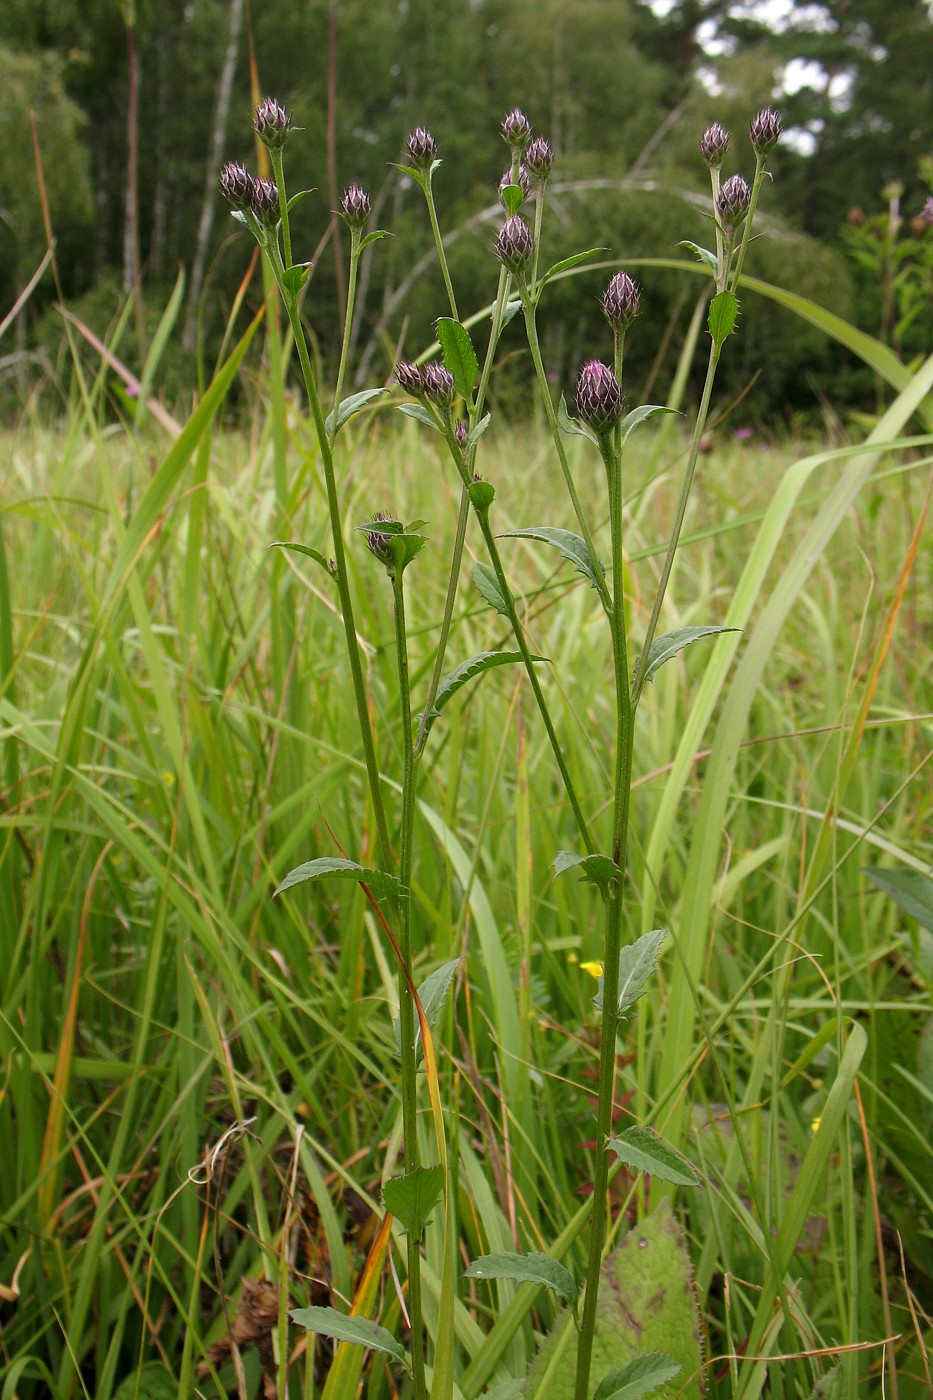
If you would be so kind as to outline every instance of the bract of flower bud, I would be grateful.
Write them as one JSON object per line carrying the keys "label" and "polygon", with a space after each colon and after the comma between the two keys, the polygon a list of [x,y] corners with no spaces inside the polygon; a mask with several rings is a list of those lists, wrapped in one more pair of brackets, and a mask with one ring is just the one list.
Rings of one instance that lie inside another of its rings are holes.
{"label": "bract of flower bud", "polygon": [[253,179],[244,166],[236,162],[229,162],[222,169],[219,179],[219,186],[222,196],[236,209],[243,210],[250,206]]}
{"label": "bract of flower bud", "polygon": [[454,433],[457,442],[461,447],[466,444],[469,434],[468,426],[462,420],[458,419],[455,425]]}
{"label": "bract of flower bud", "polygon": [[777,144],[782,132],[782,121],[780,115],[768,106],[757,113],[750,124],[749,135],[751,143],[757,154],[763,157],[767,156]]}
{"label": "bract of flower bud", "polygon": [[420,171],[429,171],[437,155],[438,146],[435,139],[429,131],[419,125],[411,133],[408,140],[406,152],[410,165]]}
{"label": "bract of flower bud", "polygon": [[254,129],[262,142],[270,149],[280,150],[284,147],[292,131],[292,121],[284,106],[272,97],[266,97],[257,108],[254,119]]}
{"label": "bract of flower bud", "polygon": [[425,366],[423,373],[423,390],[424,396],[439,407],[448,408],[453,404],[456,394],[454,377],[441,362],[432,362]]}
{"label": "bract of flower bud", "polygon": [[716,210],[723,223],[728,226],[734,226],[744,218],[748,211],[751,199],[751,189],[746,180],[739,174],[730,177],[723,183],[716,201]]}
{"label": "bract of flower bud", "polygon": [[700,152],[704,160],[711,169],[716,169],[720,168],[728,151],[730,142],[730,134],[722,125],[717,122],[711,124],[706,130],[701,138],[699,145]]}
{"label": "bract of flower bud", "polygon": [[612,369],[597,359],[584,363],[579,376],[576,394],[577,407],[581,419],[600,434],[608,433],[622,414],[623,402],[622,389]]}
{"label": "bract of flower bud", "polygon": [[[365,532],[367,546],[373,555],[384,565],[389,565],[393,562],[393,558],[390,547],[390,534],[373,529]],[[390,516],[382,512],[376,512],[371,523],[375,525],[392,520]]]}
{"label": "bract of flower bud", "polygon": [[540,136],[533,139],[524,153],[523,164],[530,177],[540,183],[544,183],[550,175],[554,159],[553,151],[548,141]]}
{"label": "bract of flower bud", "polygon": [[532,232],[520,215],[516,215],[507,219],[496,239],[495,252],[497,257],[510,272],[521,273],[528,267],[534,252],[534,240]]}
{"label": "bract of flower bud", "polygon": [[638,314],[641,297],[641,292],[637,284],[631,276],[624,272],[618,272],[612,277],[601,300],[602,310],[613,329],[626,330]]}
{"label": "bract of flower bud", "polygon": [[371,200],[367,191],[358,184],[352,183],[345,191],[340,202],[340,215],[351,229],[360,229],[367,223],[371,210]]}
{"label": "bract of flower bud", "polygon": [[505,171],[499,182],[499,194],[500,202],[504,203],[502,196],[505,188],[510,185],[516,185],[521,189],[523,197],[527,198],[530,194],[531,184],[528,173],[523,165],[519,167],[517,178],[513,178],[511,170]]}
{"label": "bract of flower bud", "polygon": [[501,124],[500,130],[504,140],[514,149],[523,151],[531,139],[532,127],[527,117],[517,106],[506,117]]}
{"label": "bract of flower bud", "polygon": [[278,188],[273,180],[256,177],[252,181],[249,204],[253,213],[260,222],[269,226],[273,226],[279,222],[280,214]]}
{"label": "bract of flower bud", "polygon": [[422,396],[424,392],[424,379],[422,371],[417,365],[409,362],[399,362],[396,366],[395,373],[396,381],[403,390],[413,396],[418,397]]}

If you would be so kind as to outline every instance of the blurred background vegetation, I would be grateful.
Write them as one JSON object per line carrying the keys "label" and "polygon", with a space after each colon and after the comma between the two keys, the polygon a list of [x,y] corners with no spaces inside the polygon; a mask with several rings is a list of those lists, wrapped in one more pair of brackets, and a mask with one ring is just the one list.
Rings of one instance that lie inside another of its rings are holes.
{"label": "blurred background vegetation", "polygon": [[[215,193],[218,170],[225,159],[256,160],[250,124],[254,93],[277,95],[305,130],[289,147],[289,188],[316,187],[300,209],[298,257],[316,262],[306,309],[326,368],[336,347],[346,242],[331,213],[345,184],[358,179],[372,190],[376,222],[395,236],[372,250],[353,333],[358,382],[386,379],[400,348],[413,355],[431,340],[431,321],[445,306],[418,193],[393,167],[415,122],[435,132],[444,161],[435,186],[464,316],[490,300],[498,270],[492,255],[496,182],[508,159],[497,128],[504,111],[519,103],[557,153],[547,240],[554,257],[600,242],[623,264],[645,256],[683,258],[680,239],[708,240],[702,211],[707,185],[696,142],[708,120],[719,119],[734,132],[728,170],[750,166],[744,132],[750,115],[767,100],[781,106],[787,127],[748,271],[817,299],[911,358],[928,347],[933,326],[933,232],[919,216],[933,185],[933,22],[926,0],[827,0],[796,6],[777,0],[402,0],[267,0],[252,8],[243,0],[4,0],[0,17],[0,317],[16,302],[45,252],[33,118],[64,295],[71,310],[103,337],[135,287],[139,299],[119,353],[139,368],[181,267],[187,301],[160,369],[159,391],[170,404],[191,399],[199,352],[212,364],[252,248]],[[725,397],[743,398],[734,423],[778,430],[825,423],[829,409],[876,409],[872,376],[819,334],[762,301],[720,386]],[[53,281],[48,272],[21,311],[0,363],[0,408],[13,419],[35,388],[67,401],[69,369]],[[645,314],[628,356],[630,383],[668,382],[686,333],[696,279],[644,268]],[[606,348],[596,299],[604,273],[555,287],[547,305],[547,355],[556,383],[571,382],[581,358]],[[241,313],[249,316],[263,293],[256,276]]]}

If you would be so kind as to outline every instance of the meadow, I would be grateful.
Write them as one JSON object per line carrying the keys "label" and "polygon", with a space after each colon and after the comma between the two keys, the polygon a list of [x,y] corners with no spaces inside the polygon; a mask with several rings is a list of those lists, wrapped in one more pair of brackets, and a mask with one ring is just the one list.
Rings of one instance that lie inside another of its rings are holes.
{"label": "meadow", "polygon": [[[376,842],[335,595],[311,560],[267,547],[284,538],[329,551],[319,450],[302,408],[256,377],[245,422],[224,429],[219,380],[184,425],[116,421],[102,410],[105,370],[56,430],[36,411],[5,435],[0,634],[0,901],[4,933],[0,1134],[2,1397],[324,1396],[405,1394],[393,1357],[288,1327],[287,1308],[349,1304],[405,1339],[405,1258],[380,1193],[399,1168],[402,1110],[393,1024],[399,997],[392,951],[358,883],[307,884],[271,899],[287,870],[313,857],[344,854],[371,865]],[[684,1191],[617,1167],[610,1180],[610,1243],[618,1246],[669,1198],[683,1234],[702,1324],[702,1373],[669,1384],[666,1395],[894,1396],[929,1395],[933,1297],[933,964],[930,909],[933,556],[924,522],[930,486],[930,439],[905,439],[912,409],[900,399],[864,444],[736,441],[725,423],[701,458],[665,607],[665,628],[717,623],[738,629],[688,647],[654,677],[638,710],[624,937],[668,929],[655,978],[618,1030],[615,1120],[650,1124],[681,1145],[702,1178]],[[592,1006],[602,949],[598,893],[550,864],[577,836],[523,671],[504,666],[462,690],[434,726],[416,797],[412,893],[414,982],[459,958],[433,1028],[461,1265],[494,1250],[544,1251],[583,1276],[599,1036]],[[542,542],[499,540],[576,787],[597,833],[611,809],[611,653],[594,591]],[[436,437],[381,403],[355,417],[341,436],[339,491],[351,527],[383,509],[428,522],[407,607],[413,696],[423,695],[443,605],[459,500]],[[514,1396],[543,1333],[562,1326],[556,1299],[526,1283],[460,1278],[455,1313],[456,1394]],[[641,633],[675,508],[687,438],[678,419],[636,434],[624,460],[625,610]],[[389,583],[350,526],[345,537],[378,759],[390,805],[398,797],[403,760]],[[496,532],[560,519],[561,484],[544,421],[489,429],[484,468],[496,489]],[[508,626],[463,576],[450,635],[451,662],[505,645]],[[445,1218],[439,1210],[423,1231],[423,1282],[428,1338],[437,1325]],[[579,437],[567,448],[577,489],[602,532],[597,454]],[[637,1280],[621,1269],[616,1305],[626,1315]],[[571,1395],[557,1370],[531,1394]],[[426,1094],[419,1105],[425,1153],[434,1142]]]}

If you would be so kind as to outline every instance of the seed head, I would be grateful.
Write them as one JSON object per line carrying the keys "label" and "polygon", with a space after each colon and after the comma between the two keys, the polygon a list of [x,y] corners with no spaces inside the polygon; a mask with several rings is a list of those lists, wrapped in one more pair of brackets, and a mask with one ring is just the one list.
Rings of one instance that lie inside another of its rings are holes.
{"label": "seed head", "polygon": [[422,371],[417,365],[409,362],[400,362],[396,364],[395,374],[397,383],[407,393],[415,397],[421,397],[424,392],[424,379]]}
{"label": "seed head", "polygon": [[513,150],[523,151],[531,139],[531,125],[527,117],[517,106],[506,117],[501,124],[500,130],[503,138]]}
{"label": "seed head", "polygon": [[407,147],[407,155],[410,165],[419,171],[428,172],[437,156],[437,144],[435,139],[429,131],[418,125],[409,136]]}
{"label": "seed head", "polygon": [[723,183],[716,201],[716,210],[723,224],[727,226],[734,226],[742,221],[749,209],[751,198],[751,189],[746,180],[739,174],[730,177]]}
{"label": "seed head", "polygon": [[531,261],[534,251],[534,240],[531,230],[519,214],[507,219],[496,239],[495,254],[508,270],[514,273],[523,273]]}
{"label": "seed head", "polygon": [[281,150],[285,145],[292,131],[292,121],[284,106],[271,97],[266,97],[257,108],[254,119],[254,129],[262,142],[270,149]]}
{"label": "seed head", "polygon": [[527,171],[523,164],[519,169],[517,177],[513,178],[511,170],[505,171],[499,182],[499,193],[500,201],[504,206],[503,191],[508,185],[516,185],[521,189],[524,199],[530,195],[531,183]]}
{"label": "seed head", "polygon": [[624,272],[618,272],[612,277],[601,300],[601,307],[612,328],[625,331],[638,314],[640,305],[641,293],[637,284],[631,276]]}
{"label": "seed head", "polygon": [[235,162],[229,162],[223,167],[219,179],[220,194],[236,209],[243,210],[249,207],[251,200],[252,178],[244,166]]}
{"label": "seed head", "polygon": [[612,369],[598,360],[592,360],[583,365],[579,376],[576,394],[577,407],[581,419],[599,434],[608,433],[621,416],[623,405],[622,389]]}
{"label": "seed head", "polygon": [[701,138],[699,145],[700,152],[704,160],[711,169],[716,169],[720,168],[728,151],[730,142],[730,133],[718,122],[710,125],[706,130]]}
{"label": "seed head", "polygon": [[274,181],[262,178],[252,178],[249,205],[253,213],[260,222],[271,227],[276,225],[279,221],[280,215],[278,190]]}
{"label": "seed head", "polygon": [[371,210],[371,200],[367,191],[358,184],[352,183],[345,191],[340,202],[340,214],[350,229],[360,229],[364,227],[369,217]]}
{"label": "seed head", "polygon": [[455,396],[455,382],[453,376],[441,362],[432,362],[425,366],[423,373],[423,393],[425,397],[440,408],[446,409],[452,406]]}
{"label": "seed head", "polygon": [[[366,530],[365,535],[367,546],[373,555],[384,565],[390,565],[393,561],[390,545],[391,535],[374,529]],[[383,522],[391,521],[392,517],[382,512],[376,512],[371,523],[375,526]]]}
{"label": "seed head", "polygon": [[752,146],[758,155],[762,157],[768,156],[777,144],[782,132],[782,121],[780,115],[768,106],[757,113],[750,124],[749,135]]}
{"label": "seed head", "polygon": [[544,183],[550,175],[553,164],[554,157],[552,149],[548,141],[540,136],[533,139],[528,146],[524,154],[523,163],[530,177],[540,184]]}

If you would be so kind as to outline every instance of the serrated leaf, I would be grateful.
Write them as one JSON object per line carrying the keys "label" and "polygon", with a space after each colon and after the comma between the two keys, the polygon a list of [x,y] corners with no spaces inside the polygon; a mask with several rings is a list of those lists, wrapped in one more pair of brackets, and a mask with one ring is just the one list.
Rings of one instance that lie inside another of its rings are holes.
{"label": "serrated leaf", "polygon": [[295,295],[301,290],[310,276],[311,268],[310,264],[295,265],[287,269],[282,275],[282,283],[284,288]]}
{"label": "serrated leaf", "polygon": [[469,333],[463,325],[451,317],[440,317],[436,324],[437,337],[441,347],[446,368],[453,376],[457,392],[467,401],[479,376],[479,367],[477,357]]}
{"label": "serrated leaf", "polygon": [[321,565],[330,577],[334,576],[330,561],[316,549],[296,542],[276,541],[269,545],[268,548],[279,548],[292,551],[310,558]]}
{"label": "serrated leaf", "polygon": [[881,868],[864,868],[863,873],[869,877],[877,887],[896,903],[902,911],[919,922],[928,931],[933,933],[933,878],[921,871]]}
{"label": "serrated leaf", "polygon": [[574,869],[587,881],[604,890],[619,877],[619,869],[609,857],[598,853],[591,853],[581,856],[568,851],[559,851],[551,863],[555,878],[569,870]]}
{"label": "serrated leaf", "polygon": [[[366,404],[388,392],[385,387],[366,389],[349,396],[340,402],[336,412],[336,425],[334,432],[338,431],[348,419],[363,408]],[[327,417],[325,424],[326,433],[330,436],[334,423],[334,414],[332,411]]]}
{"label": "serrated leaf", "polygon": [[467,448],[473,447],[489,426],[491,421],[491,413],[486,413],[477,423],[469,434],[466,444]]}
{"label": "serrated leaf", "polygon": [[639,1400],[661,1385],[666,1384],[681,1372],[683,1366],[667,1353],[654,1352],[634,1358],[621,1368],[613,1367],[602,1380],[593,1395],[593,1400]]}
{"label": "serrated leaf", "polygon": [[321,879],[343,879],[365,884],[376,897],[398,897],[402,892],[402,887],[397,877],[386,872],[364,867],[353,861],[340,857],[320,857],[302,864],[289,872],[273,893],[273,897],[301,883]]}
{"label": "serrated leaf", "polygon": [[[503,537],[527,537],[536,539],[553,546],[586,577],[594,588],[598,588],[598,579],[595,566],[585,542],[581,537],[570,531],[558,527],[534,526],[504,532]],[[597,561],[600,574],[605,574],[601,562]]]}
{"label": "serrated leaf", "polygon": [[[462,959],[458,958],[445,963],[428,975],[417,989],[418,997],[429,1028],[433,1026],[442,1008]],[[419,1018],[415,1030],[415,1058],[417,1063],[421,1055],[421,1030]],[[397,1017],[394,1023],[396,1046],[400,1054],[401,1047],[399,1022]]]}
{"label": "serrated leaf", "polygon": [[[487,670],[503,665],[521,662],[523,658],[520,652],[487,651],[477,654],[462,662],[440,681],[435,698],[432,714],[436,716],[465,683]],[[535,660],[544,660],[541,656]]]}
{"label": "serrated leaf", "polygon": [[571,416],[566,405],[565,397],[562,393],[558,406],[557,414],[560,427],[568,433],[585,437],[593,443],[598,446],[599,442],[597,435],[589,428],[577,419]]}
{"label": "serrated leaf", "polygon": [[675,410],[663,405],[641,405],[633,409],[620,421],[619,428],[622,443],[624,443],[635,427],[649,418],[657,414],[675,412]]}
{"label": "serrated leaf", "polygon": [[375,242],[391,235],[385,230],[373,230],[364,236],[360,241],[359,247],[358,251],[361,253],[366,247]]}
{"label": "serrated leaf", "polygon": [[500,189],[500,196],[510,218],[516,215],[525,199],[524,193],[519,185],[507,184]]}
{"label": "serrated leaf", "polygon": [[388,1210],[400,1223],[410,1237],[419,1240],[443,1190],[444,1182],[443,1168],[439,1165],[429,1167],[418,1168],[403,1176],[386,1181],[383,1191],[383,1199]]}
{"label": "serrated leaf", "polygon": [[550,267],[541,279],[541,287],[559,274],[588,260],[599,254],[607,251],[606,247],[599,247],[589,249],[561,260]]}
{"label": "serrated leaf", "polygon": [[471,577],[474,585],[487,603],[503,616],[509,617],[509,608],[500,586],[497,576],[491,567],[477,560],[473,565]]}
{"label": "serrated leaf", "polygon": [[289,1311],[289,1315],[294,1323],[318,1334],[330,1337],[335,1340],[349,1342],[387,1353],[408,1370],[409,1368],[404,1349],[399,1341],[384,1328],[369,1319],[343,1314],[332,1308],[320,1307],[308,1307]]}
{"label": "serrated leaf", "polygon": [[740,630],[723,626],[691,626],[678,629],[655,638],[650,647],[643,682],[645,684],[652,680],[659,668],[684,648],[703,637]]}
{"label": "serrated leaf", "polygon": [[638,1171],[644,1171],[661,1180],[685,1187],[697,1187],[701,1182],[691,1163],[650,1128],[642,1125],[634,1125],[608,1141],[607,1146],[628,1166]]}
{"label": "serrated leaf", "polygon": [[732,292],[724,291],[715,296],[711,302],[708,315],[708,324],[710,333],[717,350],[721,349],[722,345],[734,329],[738,313],[738,300]]}
{"label": "serrated leaf", "polygon": [[701,262],[708,266],[715,275],[718,271],[718,261],[714,253],[689,240],[682,240],[679,245],[692,252],[697,258]]}
{"label": "serrated leaf", "polygon": [[423,405],[415,403],[403,403],[396,406],[399,412],[439,432],[439,426],[430,413]]}
{"label": "serrated leaf", "polygon": [[503,1279],[523,1283],[532,1283],[549,1288],[575,1310],[579,1290],[579,1286],[564,1265],[546,1254],[520,1254],[503,1251],[483,1256],[473,1261],[464,1272],[465,1277],[480,1279]]}
{"label": "serrated leaf", "polygon": [[[624,1015],[639,998],[656,967],[666,930],[660,929],[647,932],[632,943],[621,947],[620,959],[618,1010],[620,1016]],[[601,1012],[603,1001],[603,978],[599,977],[594,1007]]]}

